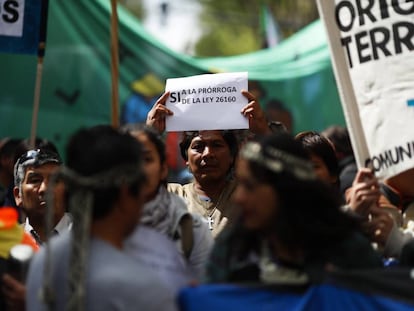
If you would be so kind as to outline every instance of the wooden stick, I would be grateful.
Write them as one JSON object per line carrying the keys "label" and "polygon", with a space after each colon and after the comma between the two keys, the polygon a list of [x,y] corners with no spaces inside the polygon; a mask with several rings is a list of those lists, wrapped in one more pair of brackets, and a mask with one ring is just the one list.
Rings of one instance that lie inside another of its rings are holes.
{"label": "wooden stick", "polygon": [[32,118],[31,134],[30,139],[30,148],[34,150],[36,137],[37,129],[38,115],[40,104],[41,82],[42,84],[43,62],[43,57],[38,57],[36,76],[35,88],[34,93],[34,100]]}
{"label": "wooden stick", "polygon": [[40,107],[41,86],[42,82],[43,70],[43,64],[45,53],[47,34],[48,8],[49,0],[42,0],[41,7],[41,16],[39,34],[38,50],[37,54],[38,56],[37,65],[35,86],[34,95],[34,100],[32,118],[32,123],[29,144],[31,149],[35,149],[35,143],[37,132],[38,115]]}
{"label": "wooden stick", "polygon": [[112,90],[112,95],[111,114],[112,126],[116,128],[119,127],[119,87],[118,83],[119,77],[119,51],[118,28],[117,0],[111,0],[111,6],[112,10],[111,15],[111,32],[110,30],[111,38],[111,68]]}

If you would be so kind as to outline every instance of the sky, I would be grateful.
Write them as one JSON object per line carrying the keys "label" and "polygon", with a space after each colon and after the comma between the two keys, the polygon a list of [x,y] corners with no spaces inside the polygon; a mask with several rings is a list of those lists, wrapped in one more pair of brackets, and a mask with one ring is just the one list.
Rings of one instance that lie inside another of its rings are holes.
{"label": "sky", "polygon": [[[189,54],[193,54],[194,44],[200,35],[201,32],[198,23],[198,15],[200,12],[201,8],[198,2],[193,0],[142,0],[146,11],[146,17],[143,23],[143,25],[149,32],[166,45],[175,51]],[[162,19],[161,8],[162,1],[168,4],[168,14],[166,19]]]}

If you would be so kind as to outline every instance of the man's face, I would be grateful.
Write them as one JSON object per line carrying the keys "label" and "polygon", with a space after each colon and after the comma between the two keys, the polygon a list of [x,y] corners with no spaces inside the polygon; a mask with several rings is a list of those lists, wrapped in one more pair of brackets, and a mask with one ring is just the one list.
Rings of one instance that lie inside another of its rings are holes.
{"label": "man's face", "polygon": [[205,181],[220,181],[225,179],[234,160],[231,154],[230,149],[223,137],[220,131],[200,131],[199,135],[193,138],[188,149],[188,159],[187,163],[196,180],[200,182]]}
{"label": "man's face", "polygon": [[[38,219],[44,218],[46,210],[46,193],[51,175],[59,169],[59,165],[54,163],[47,163],[37,167],[29,166],[26,168],[25,175],[21,184],[21,191],[16,186],[14,189],[14,194],[17,206],[24,208],[23,209],[29,218]],[[63,216],[64,211],[55,211],[55,214],[60,214]]]}

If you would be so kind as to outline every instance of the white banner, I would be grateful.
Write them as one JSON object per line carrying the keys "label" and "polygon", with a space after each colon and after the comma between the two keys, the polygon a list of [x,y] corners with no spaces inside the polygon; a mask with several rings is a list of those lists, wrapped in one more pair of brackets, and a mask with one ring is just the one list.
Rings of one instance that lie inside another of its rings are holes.
{"label": "white banner", "polygon": [[171,92],[166,104],[169,109],[173,111],[174,115],[166,118],[166,131],[172,131],[214,130],[227,129],[248,129],[248,121],[241,113],[241,109],[249,102],[241,93],[242,89],[247,90],[248,86],[247,79],[247,72],[240,73],[230,73],[208,74],[182,78],[168,79],[166,83],[166,91]]}
{"label": "white banner", "polygon": [[25,0],[0,0],[0,36],[22,37],[23,35],[24,14]]}
{"label": "white banner", "polygon": [[320,14],[325,24],[333,58],[334,68],[349,129],[359,165],[371,166],[379,178],[387,178],[414,167],[414,1],[396,0],[318,0]]}

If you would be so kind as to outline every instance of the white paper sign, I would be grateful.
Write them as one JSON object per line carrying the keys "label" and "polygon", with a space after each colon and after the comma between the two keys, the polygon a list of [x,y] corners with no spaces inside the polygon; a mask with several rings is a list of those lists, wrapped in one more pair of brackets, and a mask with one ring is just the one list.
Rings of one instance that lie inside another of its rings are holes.
{"label": "white paper sign", "polygon": [[[414,167],[414,2],[402,0],[391,1],[353,0],[341,0],[329,1],[319,0],[319,5],[327,30],[335,64],[337,68],[336,73],[338,77],[344,71],[348,71],[356,101],[356,111],[362,125],[363,133],[353,134],[366,140],[370,156],[364,160],[364,164],[372,166],[378,177],[387,178]],[[352,101],[343,103],[343,105],[352,105]]]}
{"label": "white paper sign", "polygon": [[248,102],[247,98],[241,94],[241,90],[247,90],[248,86],[248,77],[247,72],[241,72],[239,73],[231,73],[209,74],[195,76],[182,78],[168,79],[166,83],[166,91],[171,92],[166,104],[169,109],[173,111],[174,115],[166,118],[166,131],[172,131],[212,130],[229,129],[248,129],[248,120],[242,115],[240,111]]}
{"label": "white paper sign", "polygon": [[5,36],[22,37],[23,35],[24,14],[25,0],[0,0],[0,36]]}

